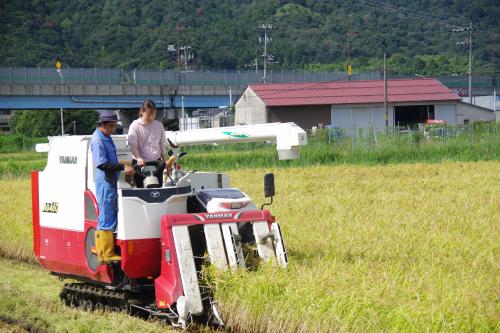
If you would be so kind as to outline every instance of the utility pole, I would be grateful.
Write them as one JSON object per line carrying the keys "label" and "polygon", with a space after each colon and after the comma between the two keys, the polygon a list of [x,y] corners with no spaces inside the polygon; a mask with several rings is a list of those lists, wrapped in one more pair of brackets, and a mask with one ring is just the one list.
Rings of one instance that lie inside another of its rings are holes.
{"label": "utility pole", "polygon": [[185,72],[189,70],[189,64],[194,58],[192,51],[192,47],[189,45],[180,45],[180,39],[181,41],[180,35],[185,27],[179,23],[176,26],[176,44],[178,45],[171,44],[167,46],[167,52],[176,53],[176,65],[175,69],[177,77],[178,83],[180,86],[181,71],[182,66]]}
{"label": "utility pole", "polygon": [[[493,110],[496,117],[496,95],[497,97],[496,90],[496,75],[495,60],[496,42],[497,40],[495,34],[493,37],[492,57],[492,77],[493,97]],[[500,121],[500,118],[495,120]]]}
{"label": "utility pole", "polygon": [[176,48],[177,53],[176,62],[176,68],[178,72],[180,68],[180,35],[181,25],[178,23],[177,23],[176,28],[177,50]]}
{"label": "utility pole", "polygon": [[189,50],[192,50],[192,47],[188,45],[182,45],[184,46],[180,46],[180,50],[184,52],[181,55],[181,59],[182,57],[184,65],[184,69],[187,73],[188,69],[188,61],[189,63],[192,59],[193,61],[193,55],[191,51]]}
{"label": "utility pole", "polygon": [[386,52],[384,52],[383,76],[384,84],[384,103],[385,117],[385,121],[386,133],[388,136],[388,126],[389,128],[388,119],[388,99],[387,74],[386,54]]}
{"label": "utility pole", "polygon": [[267,44],[272,41],[272,38],[268,36],[268,31],[275,29],[274,25],[270,23],[266,24],[261,24],[259,27],[260,36],[259,37],[259,41],[260,43],[264,43],[264,51],[262,55],[263,61],[263,75],[262,82],[266,84],[267,78],[267,64],[269,63],[273,63],[274,57],[270,54],[267,53]]}
{"label": "utility pole", "polygon": [[63,112],[63,108],[60,108],[60,113],[61,129],[61,136],[65,135],[64,134],[64,121]]}
{"label": "utility pole", "polygon": [[350,61],[350,50],[351,46],[350,45],[351,37],[353,37],[358,33],[354,32],[347,32],[347,66],[348,80],[350,81],[352,73],[352,69]]}
{"label": "utility pole", "polygon": [[[57,61],[55,65],[57,73],[58,73],[61,78],[61,84],[65,85],[64,84],[64,78],[62,72],[62,63],[59,61]],[[65,135],[64,134],[64,123],[63,108],[60,108],[60,112],[61,130],[61,136]]]}
{"label": "utility pole", "polygon": [[469,103],[472,104],[472,24],[470,21],[469,28],[469,62],[468,71],[469,89]]}
{"label": "utility pole", "polygon": [[177,23],[176,26],[176,32],[177,46],[176,51],[175,49],[177,55],[176,58],[176,67],[177,85],[180,85],[181,76],[180,73],[180,34],[181,32],[184,28],[184,26],[179,23]]}
{"label": "utility pole", "polygon": [[469,46],[469,56],[468,73],[469,92],[468,90],[469,98],[469,103],[472,104],[472,35],[473,29],[471,21],[468,26],[462,26],[455,28],[450,31],[455,32],[461,32],[468,31],[469,35],[468,41],[460,41],[455,44],[458,46]]}

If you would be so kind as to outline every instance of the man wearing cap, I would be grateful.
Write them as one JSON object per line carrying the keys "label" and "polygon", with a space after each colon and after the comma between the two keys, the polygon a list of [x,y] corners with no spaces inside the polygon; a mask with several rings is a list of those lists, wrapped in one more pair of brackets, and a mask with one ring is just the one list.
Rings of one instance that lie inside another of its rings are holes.
{"label": "man wearing cap", "polygon": [[117,126],[117,117],[115,113],[111,111],[105,111],[100,114],[98,127],[94,132],[91,139],[90,144],[92,152],[93,163],[95,167],[95,181],[96,197],[99,209],[99,212],[96,235],[96,249],[99,263],[108,263],[121,260],[121,257],[116,254],[114,250],[115,245],[113,232],[116,228],[117,222],[117,182],[120,171],[125,171],[127,175],[133,175],[135,170],[130,166],[119,163],[117,158],[115,145],[111,137]]}

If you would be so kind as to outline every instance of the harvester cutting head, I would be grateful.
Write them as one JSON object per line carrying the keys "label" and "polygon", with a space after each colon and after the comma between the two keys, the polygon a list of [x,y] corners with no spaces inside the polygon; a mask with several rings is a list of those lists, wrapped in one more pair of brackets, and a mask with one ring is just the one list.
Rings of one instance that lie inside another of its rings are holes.
{"label": "harvester cutting head", "polygon": [[[267,210],[257,210],[250,197],[240,190],[232,188],[198,188],[188,200],[189,214],[167,214],[162,216],[161,223],[162,264],[160,277],[155,280],[156,302],[158,308],[172,310],[177,321],[182,327],[190,318],[201,320],[212,317],[217,324],[221,324],[210,288],[206,286],[203,278],[203,269],[208,264],[220,269],[257,269],[262,262],[273,262],[286,268],[288,260],[280,228],[274,217]],[[265,193],[267,197],[274,195],[274,174],[266,174],[265,179]],[[185,177],[193,176],[188,173]]]}
{"label": "harvester cutting head", "polygon": [[[247,210],[249,211],[228,210],[224,212],[170,215],[164,215],[161,224],[162,264],[160,277],[155,280],[156,300],[158,308],[170,309],[173,303],[181,325],[191,318],[201,318],[212,314],[216,317],[216,311],[212,297],[211,291],[200,278],[203,274],[203,267],[208,263],[220,269],[256,269],[260,262],[273,261],[282,266],[287,267],[287,256],[283,241],[280,227],[268,211]],[[168,286],[178,286],[175,288],[168,288]]]}

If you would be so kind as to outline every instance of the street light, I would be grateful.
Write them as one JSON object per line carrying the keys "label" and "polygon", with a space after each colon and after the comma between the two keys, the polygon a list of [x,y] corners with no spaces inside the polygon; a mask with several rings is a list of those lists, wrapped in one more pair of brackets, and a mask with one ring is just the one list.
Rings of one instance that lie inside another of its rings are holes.
{"label": "street light", "polygon": [[[57,73],[58,73],[61,78],[62,83],[64,86],[64,76],[63,78],[61,67],[62,69],[62,63],[59,61],[57,61],[55,65]],[[60,108],[60,112],[61,130],[61,135],[64,135],[64,123],[63,108]]]}
{"label": "street light", "polygon": [[471,21],[468,26],[462,26],[455,28],[450,31],[455,32],[468,32],[469,34],[469,40],[467,41],[460,41],[455,44],[458,46],[469,46],[469,62],[468,69],[469,91],[469,103],[472,104],[472,33],[473,29]]}
{"label": "street light", "polygon": [[62,63],[59,61],[57,61],[55,65],[57,73],[58,73],[61,79],[62,83],[63,85],[64,83],[64,78],[62,74]]}

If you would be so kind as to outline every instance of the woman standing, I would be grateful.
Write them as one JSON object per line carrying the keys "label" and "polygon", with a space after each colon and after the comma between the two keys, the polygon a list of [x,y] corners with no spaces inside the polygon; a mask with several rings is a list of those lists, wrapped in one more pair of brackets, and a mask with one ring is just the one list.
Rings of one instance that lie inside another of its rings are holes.
{"label": "woman standing", "polygon": [[[132,164],[141,167],[148,161],[155,161],[159,160],[163,162],[162,166],[157,173],[159,184],[163,182],[162,176],[165,165],[165,160],[164,149],[166,141],[164,128],[161,122],[155,119],[157,111],[155,103],[151,100],[147,100],[142,103],[139,114],[139,118],[133,121],[129,129],[128,136],[128,142],[134,158]],[[140,175],[135,174],[135,180],[137,187],[143,187],[143,179]]]}

